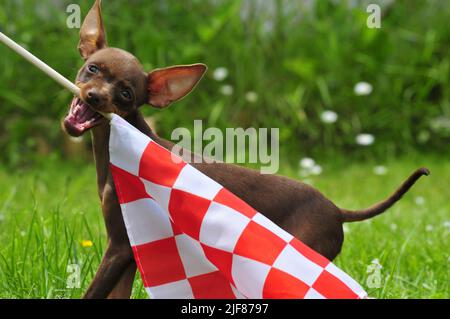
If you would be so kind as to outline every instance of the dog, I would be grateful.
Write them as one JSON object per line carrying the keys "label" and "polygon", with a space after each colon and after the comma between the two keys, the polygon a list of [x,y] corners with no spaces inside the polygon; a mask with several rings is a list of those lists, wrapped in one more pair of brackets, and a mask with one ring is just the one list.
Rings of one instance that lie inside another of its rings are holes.
{"label": "dog", "polygon": [[[80,33],[79,51],[85,62],[76,77],[76,85],[80,88],[81,94],[73,99],[67,116],[63,122],[64,131],[73,136],[80,136],[90,129],[97,176],[97,186],[108,237],[108,244],[97,273],[86,292],[83,298],[129,298],[136,270],[133,254],[128,238],[109,165],[109,123],[97,112],[110,112],[118,114],[140,131],[162,146],[170,150],[174,144],[157,136],[147,124],[139,109],[145,103],[157,108],[164,108],[181,99],[191,92],[208,69],[202,64],[183,65],[159,69],[146,73],[137,58],[124,50],[108,47],[101,12],[101,0],[97,0],[84,20]],[[330,260],[334,259],[340,252],[343,242],[343,223],[364,220],[379,215],[399,200],[422,175],[428,175],[429,171],[425,168],[418,169],[388,198],[369,208],[357,212],[339,208],[317,190],[306,184],[276,175],[264,175],[254,170],[231,164],[217,162],[208,164],[193,161],[194,154],[184,149],[182,156],[196,168],[225,187],[281,227]]]}

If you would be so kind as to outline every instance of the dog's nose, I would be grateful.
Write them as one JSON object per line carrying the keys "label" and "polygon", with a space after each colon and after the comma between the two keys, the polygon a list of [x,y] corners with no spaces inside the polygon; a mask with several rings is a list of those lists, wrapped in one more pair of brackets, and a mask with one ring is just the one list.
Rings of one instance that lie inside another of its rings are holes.
{"label": "dog's nose", "polygon": [[86,95],[86,100],[90,105],[94,106],[98,106],[101,100],[100,94],[99,94],[98,90],[92,88],[91,90],[90,88]]}

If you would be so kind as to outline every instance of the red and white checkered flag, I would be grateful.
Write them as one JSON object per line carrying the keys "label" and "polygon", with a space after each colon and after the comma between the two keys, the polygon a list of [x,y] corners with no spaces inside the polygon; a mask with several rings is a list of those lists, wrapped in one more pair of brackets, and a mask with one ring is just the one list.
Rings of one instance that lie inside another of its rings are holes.
{"label": "red and white checkered flag", "polygon": [[110,146],[110,165],[128,234],[145,288],[152,298],[365,298],[366,294],[359,284],[328,260],[276,225],[229,191],[140,132],[115,114],[111,122]]}

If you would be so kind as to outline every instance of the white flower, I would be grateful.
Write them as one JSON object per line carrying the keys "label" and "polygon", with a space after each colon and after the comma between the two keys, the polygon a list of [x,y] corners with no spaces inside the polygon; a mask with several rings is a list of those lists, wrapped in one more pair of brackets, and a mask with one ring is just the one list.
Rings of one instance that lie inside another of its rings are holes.
{"label": "white flower", "polygon": [[415,201],[416,205],[420,206],[424,204],[425,203],[425,199],[421,196],[417,196],[415,199]]}
{"label": "white flower", "polygon": [[314,175],[320,175],[322,172],[322,167],[319,165],[314,165],[310,170],[311,174]]}
{"label": "white flower", "polygon": [[375,166],[373,170],[374,174],[379,175],[385,175],[387,172],[387,168],[385,166],[379,165],[377,166]]}
{"label": "white flower", "polygon": [[314,160],[312,158],[306,157],[299,161],[299,164],[301,168],[300,171],[300,175],[304,177],[307,177],[311,175],[320,175],[322,172],[322,168],[320,165],[316,164]]}
{"label": "white flower", "polygon": [[374,136],[370,134],[362,133],[363,134],[358,134],[356,137],[356,143],[363,146],[367,146],[373,144],[375,140]]}
{"label": "white flower", "polygon": [[327,111],[322,112],[321,117],[322,122],[329,124],[334,123],[337,121],[338,117],[337,113],[333,112],[335,111],[325,110]]}
{"label": "white flower", "polygon": [[390,225],[390,227],[391,231],[395,232],[396,231],[398,227],[397,224],[393,223]]}
{"label": "white flower", "polygon": [[227,96],[231,96],[233,94],[234,90],[232,86],[227,84],[228,85],[224,85],[220,88],[220,92],[224,95]]}
{"label": "white flower", "polygon": [[366,82],[358,82],[354,87],[354,93],[359,96],[363,96],[368,95],[372,92],[372,88],[373,89],[371,84]]}
{"label": "white flower", "polygon": [[425,229],[426,229],[427,232],[429,232],[433,231],[434,227],[431,225],[427,225]]}
{"label": "white flower", "polygon": [[343,224],[343,232],[345,233],[349,233],[350,231],[350,229],[348,225],[347,224]]}
{"label": "white flower", "polygon": [[222,81],[226,79],[228,75],[228,70],[224,67],[218,67],[220,68],[216,68],[213,73],[213,78],[217,81]]}
{"label": "white flower", "polygon": [[449,230],[450,230],[450,221],[444,221],[443,226]]}
{"label": "white flower", "polygon": [[248,91],[250,92],[247,92],[245,96],[246,100],[250,103],[254,103],[257,102],[258,98],[258,94],[257,93],[253,91]]}
{"label": "white flower", "polygon": [[301,159],[299,163],[302,168],[310,169],[315,166],[315,162],[312,158],[306,157],[302,159]]}

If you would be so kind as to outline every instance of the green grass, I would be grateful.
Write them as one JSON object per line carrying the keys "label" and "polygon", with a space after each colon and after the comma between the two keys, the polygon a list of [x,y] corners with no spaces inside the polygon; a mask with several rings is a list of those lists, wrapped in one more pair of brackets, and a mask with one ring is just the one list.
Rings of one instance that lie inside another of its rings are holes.
{"label": "green grass", "polygon": [[[351,152],[354,157],[369,152],[380,159],[387,154],[396,156],[418,150],[426,153],[447,154],[450,135],[450,67],[448,18],[450,14],[450,2],[439,0],[418,1],[398,0],[383,8],[381,29],[367,29],[367,0],[347,1],[324,0],[318,1],[267,0],[263,1],[221,1],[213,0],[157,1],[131,0],[127,1],[104,1],[102,10],[109,45],[130,51],[140,60],[147,71],[164,66],[202,62],[208,65],[209,71],[191,96],[160,112],[145,106],[142,111],[157,118],[158,132],[169,135],[175,127],[192,127],[193,119],[204,119],[208,125],[224,129],[228,127],[280,127],[280,142],[294,149],[302,139],[302,149],[312,153],[321,146],[343,152]],[[58,150],[62,149],[63,134],[55,121],[66,114],[71,95],[4,45],[0,45],[0,135],[1,163],[22,164],[43,148]],[[76,47],[79,40],[79,30],[66,28],[67,4],[80,4],[84,18],[94,0],[49,0],[31,1],[1,0],[0,29],[71,80],[83,63]],[[355,136],[361,133],[372,133],[378,142],[363,152],[355,143]],[[370,96],[356,96],[352,89],[359,81],[367,81],[374,87]],[[332,125],[321,122],[321,113],[330,109],[338,114],[339,120]],[[224,81],[213,80],[214,69],[224,66],[230,73]],[[230,85],[234,92],[231,96],[221,94],[222,85]],[[249,91],[257,94],[259,100],[253,103],[244,98]],[[371,3],[388,3],[375,0]]]}
{"label": "green grass", "polygon": [[[410,172],[421,164],[425,164],[432,170],[432,175],[421,180],[397,205],[381,216],[369,221],[346,225],[346,237],[342,252],[336,261],[337,265],[363,284],[371,296],[379,298],[450,298],[448,283],[449,250],[448,239],[450,215],[448,182],[450,175],[450,163],[431,158],[392,160],[385,164],[388,169],[387,175],[379,176],[372,173],[375,163],[346,163],[327,159],[320,163],[323,167],[323,174],[308,179],[339,206],[347,208],[364,208],[383,198],[393,191]],[[59,162],[53,160],[29,170],[13,172],[0,168],[0,298],[79,298],[92,278],[99,263],[105,246],[105,233],[95,186],[95,172],[92,165]],[[366,267],[377,257],[383,266],[381,270],[382,280],[380,289],[366,287]],[[67,265],[74,263],[81,267],[81,288],[66,289]],[[133,296],[137,298],[148,298],[137,275]],[[282,173],[299,179],[297,167],[283,166]],[[93,247],[82,247],[81,240],[92,240]],[[423,205],[416,204],[418,196],[423,197]]]}

